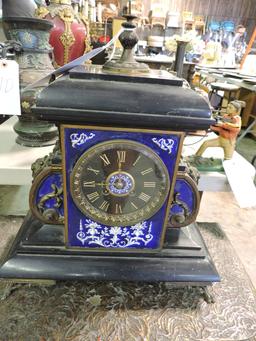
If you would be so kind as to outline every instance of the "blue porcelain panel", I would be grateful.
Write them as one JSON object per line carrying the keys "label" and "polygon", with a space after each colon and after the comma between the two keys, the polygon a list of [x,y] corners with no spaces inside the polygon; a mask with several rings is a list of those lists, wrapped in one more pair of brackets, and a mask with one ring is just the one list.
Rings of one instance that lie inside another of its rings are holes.
{"label": "blue porcelain panel", "polygon": [[[179,193],[178,198],[181,201],[186,205],[189,210],[189,214],[191,214],[192,213],[194,209],[196,204],[196,200],[194,191],[190,183],[184,179],[177,178],[175,184],[174,193]],[[173,205],[170,211],[171,214],[175,214],[184,212],[183,211],[183,209],[178,205]]]}
{"label": "blue porcelain panel", "polygon": [[148,249],[156,249],[160,247],[166,213],[168,197],[163,205],[158,212],[148,219],[131,226],[120,227],[104,225],[92,220],[81,212],[76,206],[72,199],[70,191],[70,176],[73,168],[76,162],[84,152],[93,146],[106,141],[120,139],[138,142],[152,149],[162,160],[167,168],[170,179],[170,183],[172,183],[176,165],[181,135],[173,133],[132,132],[128,131],[92,130],[90,129],[65,127],[63,136],[65,159],[66,184],[67,218],[67,247],[93,248]]}
{"label": "blue porcelain panel", "polygon": [[[60,173],[54,172],[45,177],[42,182],[41,182],[36,194],[35,199],[35,205],[38,207],[42,206],[44,210],[49,209],[54,209],[58,212],[59,216],[64,216],[63,194],[63,190],[62,193],[58,195],[58,193],[63,187],[62,174]],[[50,198],[46,200],[46,196],[50,197]]]}

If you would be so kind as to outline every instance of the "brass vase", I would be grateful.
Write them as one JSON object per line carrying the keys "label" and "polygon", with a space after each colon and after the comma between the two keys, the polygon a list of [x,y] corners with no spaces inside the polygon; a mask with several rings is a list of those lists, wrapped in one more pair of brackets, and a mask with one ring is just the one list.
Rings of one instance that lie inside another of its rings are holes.
{"label": "brass vase", "polygon": [[49,21],[33,18],[10,17],[8,18],[3,18],[3,26],[7,40],[14,40],[21,43],[23,52],[15,57],[18,63],[20,68],[21,109],[21,115],[18,121],[14,126],[14,130],[18,135],[16,141],[19,144],[31,147],[37,147],[55,144],[58,137],[58,132],[57,128],[54,124],[39,120],[34,117],[32,113],[31,108],[35,102],[35,98],[42,89],[42,87],[36,87],[30,90],[22,90],[28,85],[42,78],[54,70],[51,62],[50,55],[52,49],[48,42],[49,40],[49,32],[53,25]]}

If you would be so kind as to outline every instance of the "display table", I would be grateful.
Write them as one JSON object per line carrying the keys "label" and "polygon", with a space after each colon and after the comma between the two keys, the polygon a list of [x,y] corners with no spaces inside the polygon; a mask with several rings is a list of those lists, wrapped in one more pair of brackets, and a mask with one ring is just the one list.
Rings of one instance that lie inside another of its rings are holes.
{"label": "display table", "polygon": [[[231,191],[228,180],[224,171],[223,172],[211,171],[207,172],[201,170],[200,175],[199,183],[198,187],[200,191],[205,191],[222,192]],[[204,136],[187,136],[185,139],[182,155],[187,156],[194,155],[204,141],[208,139],[212,139],[216,137],[216,135],[213,131]],[[249,178],[253,180],[255,176],[256,172],[255,167],[243,157],[235,151],[232,160],[235,168],[239,169],[243,169],[243,174],[245,178]],[[214,158],[223,159],[223,149],[216,147],[212,147],[205,150],[203,157],[209,158],[213,157]]]}
{"label": "display table", "polygon": [[53,146],[42,147],[38,148],[33,148],[22,146],[16,143],[15,140],[17,136],[13,129],[14,124],[17,122],[18,118],[16,117],[12,117],[0,125],[0,185],[30,185],[32,180],[32,176],[31,167],[32,163],[37,159],[46,155],[52,151]]}
{"label": "display table", "polygon": [[37,159],[43,157],[52,151],[53,146],[50,146],[38,148],[34,148],[22,146],[16,143],[15,140],[17,136],[13,129],[14,124],[18,121],[18,117],[12,117],[0,125],[0,205],[0,215],[7,216],[15,215],[22,216],[26,215],[29,208],[28,198],[32,180],[31,164]]}

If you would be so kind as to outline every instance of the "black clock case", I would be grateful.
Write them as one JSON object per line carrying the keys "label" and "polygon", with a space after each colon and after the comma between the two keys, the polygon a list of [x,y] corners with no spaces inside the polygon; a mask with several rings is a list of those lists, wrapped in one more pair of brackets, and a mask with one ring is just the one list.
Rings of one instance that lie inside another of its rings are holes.
{"label": "black clock case", "polygon": [[191,132],[192,131],[208,129],[215,121],[211,116],[211,112],[208,104],[204,98],[191,89],[182,87],[182,80],[163,70],[151,70],[150,75],[141,75],[131,76],[118,74],[108,74],[96,65],[89,66],[79,66],[73,69],[67,74],[56,80],[52,83],[39,94],[36,105],[33,109],[34,117],[58,124],[98,125],[103,126],[140,128]]}
{"label": "black clock case", "polygon": [[[195,222],[183,228],[167,228],[164,247],[157,253],[111,252],[105,250],[90,252],[66,249],[64,242],[64,230],[63,225],[52,225],[43,223],[29,212],[22,225],[9,251],[2,260],[0,271],[0,277],[16,281],[37,280],[112,280],[135,281],[163,281],[185,284],[206,286],[221,280],[219,276]],[[147,129],[163,129],[173,131],[193,131],[201,129],[206,129],[213,123],[209,107],[205,100],[193,91],[182,87],[182,81],[166,72],[156,71],[149,76],[131,76],[115,74],[107,74],[98,67],[79,67],[53,82],[39,94],[36,105],[33,109],[35,117],[60,124],[89,124],[118,127],[129,127]]]}

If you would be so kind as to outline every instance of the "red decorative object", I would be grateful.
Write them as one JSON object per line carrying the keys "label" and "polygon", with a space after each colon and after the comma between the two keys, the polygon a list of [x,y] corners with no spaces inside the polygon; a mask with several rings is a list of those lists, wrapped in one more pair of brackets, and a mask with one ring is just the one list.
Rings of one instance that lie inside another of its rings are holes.
{"label": "red decorative object", "polygon": [[83,55],[89,46],[87,39],[87,29],[79,17],[74,11],[71,5],[71,0],[51,0],[51,4],[47,7],[43,6],[39,7],[36,13],[37,17],[43,18],[51,21],[54,25],[50,33],[50,37],[49,41],[53,48],[55,63],[54,61],[55,67],[61,66]]}
{"label": "red decorative object", "polygon": [[98,42],[101,43],[108,43],[110,40],[110,36],[106,35],[108,36],[101,36],[98,38]]}

